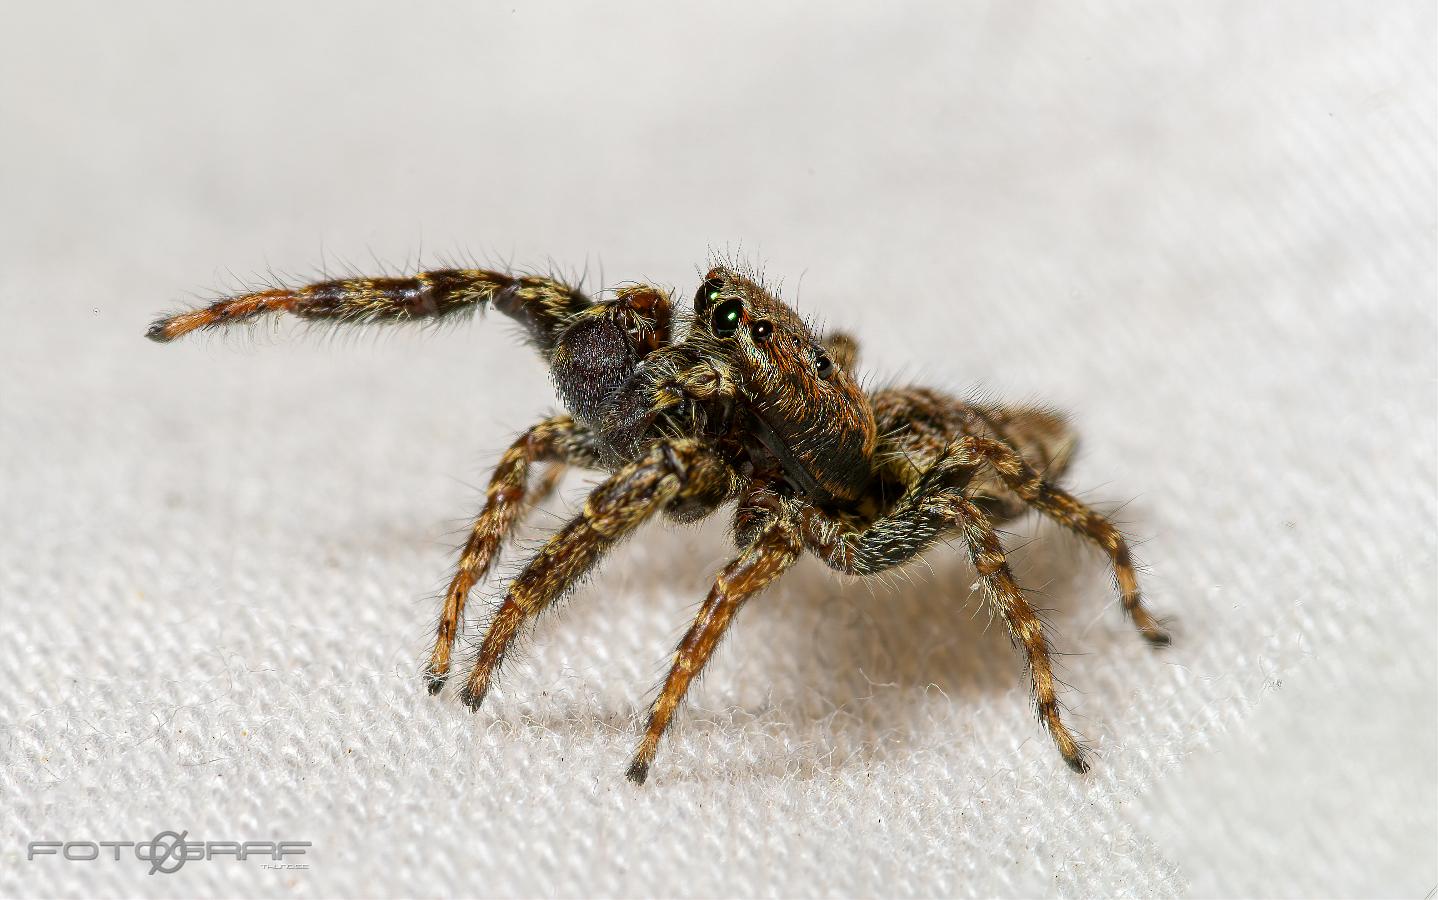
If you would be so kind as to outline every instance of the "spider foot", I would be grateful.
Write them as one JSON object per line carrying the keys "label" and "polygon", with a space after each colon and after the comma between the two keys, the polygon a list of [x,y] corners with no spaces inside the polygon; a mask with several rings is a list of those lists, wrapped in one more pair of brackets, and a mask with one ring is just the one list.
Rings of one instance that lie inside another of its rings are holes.
{"label": "spider foot", "polygon": [[443,672],[432,669],[428,669],[424,672],[423,679],[428,692],[432,696],[440,693],[447,681],[448,676],[448,672]]}
{"label": "spider foot", "polygon": [[1151,647],[1158,649],[1170,646],[1172,642],[1172,636],[1167,626],[1171,623],[1167,620],[1157,620],[1141,608],[1135,611],[1134,622],[1143,638],[1148,642]]}
{"label": "spider foot", "polygon": [[487,691],[486,687],[475,688],[472,684],[467,683],[461,690],[459,694],[459,699],[468,707],[473,711],[478,712],[484,700]]}
{"label": "spider foot", "polygon": [[1086,773],[1090,767],[1088,750],[1062,722],[1057,715],[1057,704],[1041,707],[1041,717],[1047,726],[1058,751],[1070,769],[1079,774]]}
{"label": "spider foot", "polygon": [[1080,747],[1076,746],[1071,752],[1061,751],[1067,764],[1071,770],[1078,774],[1082,774],[1086,773],[1090,770],[1091,766],[1088,760],[1088,754]]}
{"label": "spider foot", "polygon": [[649,763],[636,758],[631,764],[626,772],[626,777],[636,785],[643,785],[647,778],[649,767]]}

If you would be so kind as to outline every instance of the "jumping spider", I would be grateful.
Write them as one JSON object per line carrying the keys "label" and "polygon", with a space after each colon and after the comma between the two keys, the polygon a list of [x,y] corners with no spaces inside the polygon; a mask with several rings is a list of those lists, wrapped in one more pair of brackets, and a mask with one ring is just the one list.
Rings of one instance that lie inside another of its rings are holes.
{"label": "jumping spider", "polygon": [[[442,269],[405,277],[352,278],[245,294],[155,321],[146,336],[160,342],[277,313],[336,323],[397,323],[457,317],[488,305],[518,321],[546,362],[567,411],[530,427],[501,457],[446,594],[425,676],[430,693],[439,693],[449,675],[467,594],[491,569],[522,508],[550,491],[565,465],[612,473],[588,497],[581,512],[550,538],[513,581],[489,625],[459,696],[477,710],[514,639],[525,626],[591,570],[601,557],[658,511],[679,522],[695,522],[735,500],[733,532],[739,555],[723,569],[681,642],[627,775],[642,784],[662,738],[693,678],[704,667],[741,605],[781,576],[807,550],[841,573],[868,576],[908,562],[943,537],[961,537],[991,605],[1026,658],[1039,717],[1072,770],[1086,771],[1085,751],[1061,720],[1049,648],[1040,620],[1012,576],[993,526],[1034,508],[1101,548],[1111,560],[1124,610],[1147,641],[1164,646],[1170,637],[1144,606],[1126,541],[1110,522],[1053,484],[1067,468],[1076,440],[1061,417],[1037,408],[976,405],[921,386],[862,392],[853,377],[858,345],[843,333],[820,337],[756,278],[726,266],[709,270],[688,311],[675,309],[670,293],[644,284],[627,285],[601,301],[550,278],[475,269]],[[537,462],[553,466],[536,487],[529,484]]]}

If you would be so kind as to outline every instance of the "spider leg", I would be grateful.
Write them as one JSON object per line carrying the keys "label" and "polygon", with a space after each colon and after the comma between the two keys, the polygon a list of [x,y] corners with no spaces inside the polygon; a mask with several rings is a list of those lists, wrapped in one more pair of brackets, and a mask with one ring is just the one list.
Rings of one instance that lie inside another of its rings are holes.
{"label": "spider leg", "polygon": [[929,547],[950,524],[939,495],[976,487],[980,469],[991,470],[1016,497],[1100,547],[1111,558],[1124,610],[1150,645],[1166,646],[1171,637],[1143,603],[1136,572],[1126,540],[1108,520],[1040,476],[1018,451],[1004,442],[970,435],[954,441],[925,469],[886,515],[877,519],[864,528],[846,528],[814,507],[801,509],[800,520],[806,546],[834,569],[851,574],[866,575],[903,563]]}
{"label": "spider leg", "polygon": [[[1015,644],[1025,653],[1039,717],[1050,732],[1067,764],[1077,772],[1087,771],[1083,749],[1061,720],[1052,668],[1050,648],[1038,616],[1013,578],[1000,541],[986,515],[962,492],[975,467],[960,442],[949,449],[900,500],[892,513],[861,528],[850,527],[812,506],[800,509],[800,527],[806,547],[834,568],[851,574],[870,575],[909,560],[932,544],[942,532],[958,527],[991,606],[1001,615]],[[761,504],[753,504],[747,513],[752,517],[765,515]]]}
{"label": "spider leg", "polygon": [[1155,647],[1167,646],[1171,637],[1143,603],[1136,572],[1126,540],[1108,520],[1063,490],[1047,482],[1011,447],[1000,441],[970,438],[965,441],[973,453],[988,463],[1010,489],[1029,505],[1097,546],[1107,554],[1114,571],[1124,610],[1145,639]]}
{"label": "spider leg", "polygon": [[[558,415],[537,424],[518,438],[502,456],[490,480],[483,509],[474,522],[446,594],[425,678],[430,694],[441,690],[450,672],[452,649],[462,623],[463,611],[469,591],[489,573],[504,540],[513,528],[524,505],[541,502],[555,488],[567,463],[596,468],[599,464],[598,452],[590,447],[590,433],[567,415]],[[554,462],[541,477],[541,483],[531,490],[528,485],[531,469],[536,462]]]}
{"label": "spider leg", "polygon": [[193,331],[213,329],[253,320],[270,313],[287,313],[309,320],[349,324],[398,323],[441,319],[474,311],[486,303],[522,323],[541,350],[548,352],[571,317],[590,306],[591,301],[578,290],[553,279],[537,276],[518,276],[484,269],[442,269],[418,273],[410,277],[371,277],[328,280],[296,288],[275,288],[221,299],[209,305],[164,317],[153,322],[145,336],[165,344]]}
{"label": "spider leg", "polygon": [[846,332],[834,331],[824,335],[822,341],[825,351],[836,365],[851,372],[855,371],[859,353],[859,345],[856,339]]}
{"label": "spider leg", "polygon": [[[1050,408],[1021,405],[995,405],[971,402],[920,386],[884,388],[871,395],[879,430],[885,437],[880,456],[881,469],[890,477],[909,485],[942,452],[966,436],[999,440],[1016,449],[1029,465],[1053,482],[1062,477],[1070,462],[1078,440],[1063,416]],[[1029,506],[1005,486],[1001,478],[987,468],[973,476],[968,493],[995,525],[1028,512]]]}
{"label": "spider leg", "polygon": [[763,527],[750,545],[718,574],[714,585],[690,628],[677,647],[672,668],[660,693],[652,705],[645,734],[627,772],[627,777],[637,784],[643,784],[662,738],[693,679],[705,666],[740,606],[783,574],[797,559],[802,543],[792,522],[786,518],[776,517]]}
{"label": "spider leg", "polygon": [[[836,518],[817,506],[805,504],[798,509],[800,531],[806,548],[832,568],[846,574],[866,576],[876,574],[909,561],[934,544],[944,533],[953,529],[952,499],[962,496],[975,468],[954,445],[942,453],[907,489],[886,514],[861,525]],[[747,495],[740,507],[737,520],[740,532],[753,529],[772,514],[773,500],[759,490]]]}
{"label": "spider leg", "polygon": [[[998,537],[989,520],[965,492],[977,467],[967,437],[949,446],[886,515],[860,527],[842,521],[811,505],[799,509],[800,531],[806,548],[837,570],[855,575],[871,575],[908,561],[933,544],[943,534],[958,527],[990,604],[1002,617],[1015,644],[1024,651],[1038,713],[1068,765],[1077,772],[1087,771],[1083,749],[1061,719],[1051,661],[1051,651],[1039,618],[1014,579]],[[750,494],[739,513],[751,529],[772,514],[762,494]]]}
{"label": "spider leg", "polygon": [[693,438],[659,441],[638,459],[623,467],[590,494],[581,513],[550,538],[509,586],[506,597],[488,627],[460,698],[474,710],[481,705],[494,676],[519,630],[591,570],[605,552],[629,535],[654,512],[692,495],[708,497],[719,491],[732,492],[736,475]]}
{"label": "spider leg", "polygon": [[1084,750],[1062,721],[1056,694],[1051,658],[1052,651],[1043,630],[1041,621],[1014,580],[998,537],[988,520],[975,504],[960,497],[953,505],[954,513],[967,545],[971,559],[991,604],[1002,616],[1013,640],[1025,653],[1038,714],[1070,768],[1081,773],[1088,769]]}

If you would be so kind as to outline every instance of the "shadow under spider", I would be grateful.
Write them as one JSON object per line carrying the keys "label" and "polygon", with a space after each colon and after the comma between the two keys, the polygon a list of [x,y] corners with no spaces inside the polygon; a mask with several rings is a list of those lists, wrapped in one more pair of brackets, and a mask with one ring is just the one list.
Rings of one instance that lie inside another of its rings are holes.
{"label": "shadow under spider", "polygon": [[[656,776],[683,779],[826,774],[880,760],[906,743],[928,717],[954,718],[952,707],[975,705],[987,695],[1028,694],[1022,661],[1001,620],[991,618],[961,544],[939,545],[894,575],[863,579],[842,577],[807,556],[769,590],[745,605],[707,671],[707,683],[697,681],[656,768]],[[1061,529],[1030,514],[1009,524],[1004,536],[1016,578],[1045,616],[1059,677],[1075,686],[1062,695],[1080,732],[1102,712],[1085,710],[1077,656],[1099,655],[1132,634],[1118,607],[1104,558]],[[646,615],[675,617],[665,634],[677,638],[707,591],[711,576],[733,550],[721,522],[709,522],[692,530],[654,524],[618,551],[596,583],[583,586],[543,628],[553,640],[551,628],[597,630],[601,619],[614,615],[611,603],[647,604]],[[523,716],[533,726],[572,729],[587,719],[597,727],[637,732],[657,685],[627,688],[628,702],[615,698],[569,715]],[[664,669],[673,641],[655,645],[647,628],[641,638],[627,632],[608,649],[614,654],[637,654]],[[700,763],[681,764],[680,740],[687,735],[707,746],[729,734],[738,753],[713,752]],[[1016,723],[1048,748],[1040,723],[1025,713]],[[655,600],[687,591],[695,596],[681,606]]]}

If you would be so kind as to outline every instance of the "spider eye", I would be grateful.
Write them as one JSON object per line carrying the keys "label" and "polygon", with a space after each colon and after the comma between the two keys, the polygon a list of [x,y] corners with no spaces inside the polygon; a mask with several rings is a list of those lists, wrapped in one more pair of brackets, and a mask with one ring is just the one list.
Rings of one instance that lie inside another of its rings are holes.
{"label": "spider eye", "polygon": [[737,331],[740,323],[743,306],[742,300],[731,299],[721,303],[714,309],[711,319],[711,329],[717,337],[726,338],[734,335]]}
{"label": "spider eye", "polygon": [[717,300],[724,287],[723,281],[717,278],[710,278],[703,282],[696,292],[694,303],[696,311],[702,314],[708,306]]}
{"label": "spider eye", "polygon": [[823,379],[827,379],[834,373],[835,367],[831,359],[826,354],[820,353],[815,361],[816,371],[819,377]]}
{"label": "spider eye", "polygon": [[751,334],[755,341],[767,341],[771,336],[773,332],[773,328],[772,323],[767,320],[758,320],[751,325]]}

